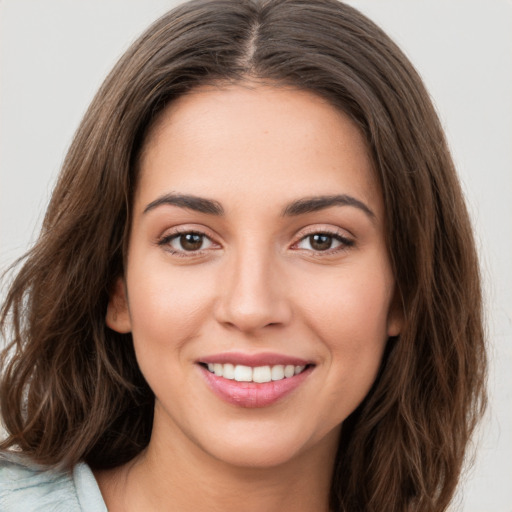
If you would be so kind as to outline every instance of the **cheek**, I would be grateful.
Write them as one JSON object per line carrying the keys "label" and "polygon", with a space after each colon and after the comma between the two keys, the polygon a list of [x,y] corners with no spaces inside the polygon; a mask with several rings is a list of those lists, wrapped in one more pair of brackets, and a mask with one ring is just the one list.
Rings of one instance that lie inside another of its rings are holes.
{"label": "cheek", "polygon": [[[336,333],[340,334],[339,338],[348,342],[351,337],[357,338],[366,337],[368,341],[387,338],[387,319],[393,291],[393,281],[387,268],[381,265],[370,266],[364,265],[355,265],[341,269],[338,273],[319,279],[315,275],[304,288],[308,290],[308,294],[303,294],[302,302],[304,309],[308,311],[308,316],[317,327],[326,332],[328,339],[337,338]],[[342,333],[352,333],[348,340]]]}
{"label": "cheek", "polygon": [[326,346],[330,356],[331,364],[342,370],[339,375],[345,375],[349,381],[354,382],[360,377],[364,380],[375,374],[379,366],[387,339],[386,326],[386,310],[379,301],[365,300],[358,300],[348,293],[344,298],[336,302],[332,301],[329,307],[319,312],[315,321],[316,329],[320,339]]}
{"label": "cheek", "polygon": [[199,272],[175,271],[167,264],[160,267],[155,264],[151,272],[145,271],[140,276],[135,272],[129,275],[128,289],[129,293],[128,299],[132,324],[132,332],[136,344],[144,343],[146,347],[157,345],[164,347],[179,347],[186,341],[194,337],[211,308],[212,287],[208,285],[208,279]]}
{"label": "cheek", "polygon": [[150,272],[146,270],[141,272],[135,267],[133,272],[128,274],[129,306],[132,325],[132,334],[137,361],[141,371],[156,397],[164,403],[175,403],[175,407],[180,407],[181,402],[173,400],[177,392],[187,386],[191,389],[191,373],[183,373],[182,369],[191,363],[193,350],[200,337],[200,333],[211,307],[211,294],[203,275],[192,276],[182,269],[178,272],[167,264],[153,264]]}
{"label": "cheek", "polygon": [[393,290],[393,281],[389,270],[386,265],[377,262],[373,265],[362,265],[344,269],[331,279],[313,280],[309,285],[310,293],[303,297],[304,316],[307,320],[309,328],[314,331],[318,340],[327,352],[328,363],[335,371],[331,373],[332,385],[354,393],[362,399],[370,387],[377,373],[388,337],[388,313]]}

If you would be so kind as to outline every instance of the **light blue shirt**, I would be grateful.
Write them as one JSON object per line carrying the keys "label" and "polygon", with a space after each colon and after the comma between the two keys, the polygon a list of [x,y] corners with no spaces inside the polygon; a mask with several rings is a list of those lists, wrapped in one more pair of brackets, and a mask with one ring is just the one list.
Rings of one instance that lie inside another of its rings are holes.
{"label": "light blue shirt", "polygon": [[2,452],[0,456],[0,512],[108,512],[96,481],[92,472],[88,465],[84,463],[80,463],[75,466],[72,472],[59,472],[41,468],[29,462],[26,457],[17,454]]}

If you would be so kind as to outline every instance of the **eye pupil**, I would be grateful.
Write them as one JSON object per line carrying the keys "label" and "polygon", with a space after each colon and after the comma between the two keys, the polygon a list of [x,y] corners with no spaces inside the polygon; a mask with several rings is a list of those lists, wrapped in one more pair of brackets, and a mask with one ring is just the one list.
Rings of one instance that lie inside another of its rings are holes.
{"label": "eye pupil", "polygon": [[324,234],[314,234],[309,237],[310,244],[312,248],[319,251],[323,251],[327,250],[331,247],[332,243],[332,236]]}
{"label": "eye pupil", "polygon": [[202,245],[203,241],[203,235],[192,233],[189,233],[181,235],[180,243],[183,249],[188,251],[192,251],[200,249]]}

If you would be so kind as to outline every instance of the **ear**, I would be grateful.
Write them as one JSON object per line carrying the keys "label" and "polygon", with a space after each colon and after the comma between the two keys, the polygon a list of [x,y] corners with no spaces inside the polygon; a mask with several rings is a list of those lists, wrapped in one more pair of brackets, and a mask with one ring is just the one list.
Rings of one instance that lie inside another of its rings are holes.
{"label": "ear", "polygon": [[397,336],[401,333],[403,326],[404,320],[404,316],[401,297],[397,290],[395,289],[394,295],[389,308],[387,322],[387,333],[388,337],[392,337]]}
{"label": "ear", "polygon": [[121,276],[116,281],[111,291],[107,308],[106,317],[106,323],[109,328],[120,333],[126,333],[131,332],[131,320],[129,312],[125,281]]}

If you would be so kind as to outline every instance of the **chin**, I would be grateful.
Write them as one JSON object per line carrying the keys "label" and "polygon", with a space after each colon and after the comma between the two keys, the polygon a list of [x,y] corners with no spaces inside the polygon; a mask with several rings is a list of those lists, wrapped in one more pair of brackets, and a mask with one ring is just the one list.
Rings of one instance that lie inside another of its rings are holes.
{"label": "chin", "polygon": [[334,429],[330,432],[321,434],[317,433],[309,433],[303,430],[296,432],[281,428],[277,432],[254,425],[255,432],[239,431],[238,435],[227,435],[221,440],[207,445],[207,451],[218,460],[237,468],[258,469],[269,469],[283,466],[302,458],[307,458],[318,452],[319,446],[323,445],[325,449],[325,455],[336,453],[340,427]]}
{"label": "chin", "polygon": [[213,454],[219,460],[227,464],[238,468],[257,469],[268,469],[282,466],[292,461],[300,455],[302,450],[294,446],[272,443],[267,443],[263,445],[259,443],[250,443],[246,441],[235,445],[232,444],[229,449],[221,451],[223,453]]}

